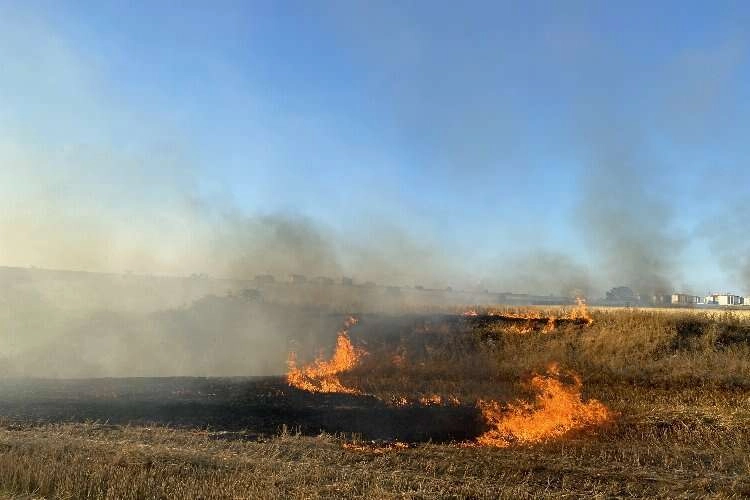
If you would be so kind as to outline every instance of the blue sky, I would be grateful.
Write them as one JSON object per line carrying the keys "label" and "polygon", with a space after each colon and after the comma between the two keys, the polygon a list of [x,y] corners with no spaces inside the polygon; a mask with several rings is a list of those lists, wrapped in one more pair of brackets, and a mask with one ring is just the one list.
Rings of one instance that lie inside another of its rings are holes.
{"label": "blue sky", "polygon": [[[216,219],[185,216],[189,199],[214,211],[245,216],[287,214],[307,220],[333,241],[342,272],[367,275],[363,247],[384,261],[406,260],[386,273],[388,280],[426,280],[519,287],[518,279],[504,280],[542,255],[562,256],[593,277],[599,288],[630,281],[637,259],[643,259],[674,288],[731,288],[750,293],[741,269],[749,249],[742,237],[747,218],[716,219],[746,208],[750,189],[747,175],[750,78],[747,2],[388,2],[207,2],[159,3],[0,1],[0,179],[5,200],[1,264],[172,272],[201,267],[222,275],[228,271],[209,266],[210,251],[185,253],[185,247],[208,239]],[[625,257],[612,249],[627,239],[639,247]],[[731,232],[717,229],[730,219]]]}

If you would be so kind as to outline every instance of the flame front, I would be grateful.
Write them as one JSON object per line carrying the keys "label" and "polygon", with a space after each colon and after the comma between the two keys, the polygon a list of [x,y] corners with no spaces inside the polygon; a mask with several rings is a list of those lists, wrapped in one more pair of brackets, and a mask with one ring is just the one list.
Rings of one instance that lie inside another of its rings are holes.
{"label": "flame front", "polygon": [[531,387],[537,392],[534,405],[524,401],[508,404],[504,410],[496,401],[479,401],[479,406],[483,416],[492,429],[477,438],[477,443],[484,446],[507,447],[513,444],[532,444],[539,443],[562,436],[569,432],[603,424],[612,418],[612,414],[607,407],[597,400],[582,401],[581,394],[582,382],[576,374],[570,374],[573,384],[566,384],[561,381],[559,368],[554,364],[548,368],[546,375],[535,375],[530,382]]}
{"label": "flame front", "polygon": [[295,353],[290,353],[288,361],[287,381],[289,385],[310,392],[357,394],[361,393],[357,389],[346,387],[339,381],[338,374],[353,368],[358,364],[364,352],[356,348],[352,344],[348,334],[349,329],[358,322],[355,317],[349,317],[346,321],[343,329],[338,332],[335,352],[330,360],[317,359],[311,364],[301,367],[297,367]]}
{"label": "flame front", "polygon": [[485,316],[516,323],[503,328],[509,333],[526,334],[540,330],[544,333],[554,332],[561,323],[568,322],[574,322],[590,326],[594,321],[587,307],[585,300],[581,298],[576,298],[576,306],[562,315],[548,314],[541,310],[535,309],[530,309],[511,311],[502,311],[487,309],[480,313],[475,309],[466,310],[461,315],[465,317],[470,318]]}

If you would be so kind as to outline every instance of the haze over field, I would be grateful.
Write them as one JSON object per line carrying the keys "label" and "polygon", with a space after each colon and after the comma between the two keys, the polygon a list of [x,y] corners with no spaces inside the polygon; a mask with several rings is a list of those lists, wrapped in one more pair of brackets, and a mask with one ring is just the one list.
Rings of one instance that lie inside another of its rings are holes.
{"label": "haze over field", "polygon": [[643,292],[687,288],[702,293],[711,286],[747,291],[747,218],[737,215],[747,203],[750,183],[745,181],[748,57],[748,6],[742,2],[721,2],[705,8],[668,2],[607,6],[573,1],[551,8],[547,3],[455,5],[327,2],[312,5],[260,3],[174,9],[143,4],[125,8],[87,2],[71,6],[37,1],[0,5],[0,239],[0,264],[93,270],[248,277],[260,272],[350,276],[382,283],[469,286],[553,294],[572,288],[602,290],[621,283]]}
{"label": "haze over field", "polygon": [[[750,195],[745,169],[748,105],[748,5],[723,1],[710,9],[667,2],[604,6],[584,2],[507,4],[476,3],[468,7],[433,2],[364,4],[345,2],[228,4],[174,8],[144,3],[123,7],[86,2],[73,5],[33,1],[0,4],[0,267],[11,266],[179,276],[198,274],[241,281],[259,274],[352,277],[360,283],[599,297],[612,286],[625,285],[642,294],[719,289],[750,293],[748,218],[742,215]],[[223,308],[192,303],[206,294],[225,295],[224,282],[131,286],[134,281],[84,287],[59,281],[34,285],[30,273],[22,285],[5,283],[2,318],[10,338],[0,352],[7,356],[43,349],[27,359],[22,371],[87,366],[78,347],[75,357],[55,365],[45,361],[62,346],[89,345],[93,374],[117,373],[117,336],[129,332],[172,343],[196,307]],[[186,333],[183,360],[174,365],[156,357],[144,365],[143,373],[184,373],[182,366],[201,366],[203,351]],[[275,337],[274,354],[287,349],[276,321],[259,314],[253,335]],[[193,332],[201,338],[247,332],[218,318]],[[218,352],[201,373],[231,373],[241,362]]]}

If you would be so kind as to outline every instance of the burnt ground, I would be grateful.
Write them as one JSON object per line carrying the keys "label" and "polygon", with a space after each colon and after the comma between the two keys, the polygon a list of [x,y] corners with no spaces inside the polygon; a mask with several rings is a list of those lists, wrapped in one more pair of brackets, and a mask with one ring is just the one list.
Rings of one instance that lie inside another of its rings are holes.
{"label": "burnt ground", "polygon": [[98,421],[116,425],[163,425],[175,427],[209,429],[213,431],[228,431],[226,435],[250,438],[279,433],[283,428],[307,435],[316,435],[322,432],[356,434],[367,440],[399,440],[411,442],[445,442],[472,439],[484,431],[484,425],[476,408],[467,406],[455,407],[422,406],[392,407],[373,397],[336,394],[313,394],[288,387],[282,377],[232,378],[168,378],[128,378],[57,380],[49,379],[7,379],[0,382],[0,417],[15,421],[46,423]]}

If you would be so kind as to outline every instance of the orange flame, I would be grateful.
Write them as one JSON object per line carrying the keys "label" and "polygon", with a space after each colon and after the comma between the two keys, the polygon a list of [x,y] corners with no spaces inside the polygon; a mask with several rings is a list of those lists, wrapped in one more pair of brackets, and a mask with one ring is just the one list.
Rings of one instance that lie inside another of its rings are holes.
{"label": "orange flame", "polygon": [[432,394],[434,395],[424,396],[419,398],[419,404],[423,406],[441,406],[443,403],[443,398],[437,394]]}
{"label": "orange flame", "polygon": [[433,394],[431,395],[423,396],[418,399],[418,403],[423,406],[460,406],[460,401],[457,397],[453,395],[449,395],[444,397],[439,394]]}
{"label": "orange flame", "polygon": [[493,428],[477,438],[477,443],[484,446],[507,447],[513,444],[534,444],[560,437],[571,431],[583,429],[605,423],[614,417],[609,409],[597,400],[582,401],[581,394],[582,382],[576,374],[570,373],[573,384],[564,384],[560,379],[560,372],[557,364],[551,364],[546,375],[535,375],[529,384],[537,393],[534,404],[523,401],[509,404],[505,410],[495,401],[479,401],[479,407],[486,422]]}
{"label": "orange flame", "polygon": [[587,307],[585,299],[578,297],[576,299],[577,306],[569,312],[563,317],[567,319],[578,320],[583,320],[588,324],[586,325],[591,325],[594,321]]}
{"label": "orange flame", "polygon": [[404,396],[392,396],[390,402],[392,406],[395,406],[400,407],[407,406],[411,403],[410,402],[408,398]]}
{"label": "orange flame", "polygon": [[301,368],[297,367],[295,353],[290,353],[288,360],[287,382],[291,386],[310,392],[360,394],[357,389],[346,387],[339,381],[338,374],[351,369],[357,365],[364,354],[362,350],[354,347],[349,339],[348,330],[359,321],[353,317],[349,317],[345,322],[343,329],[339,331],[335,351],[330,360],[317,359],[312,363]]}
{"label": "orange flame", "polygon": [[489,309],[480,314],[476,309],[465,310],[462,315],[466,317],[474,317],[482,315],[490,316],[510,320],[527,320],[525,324],[513,324],[504,329],[511,333],[524,334],[531,333],[540,327],[543,321],[544,325],[540,330],[544,333],[554,332],[559,324],[564,321],[570,321],[583,322],[589,327],[594,321],[589,312],[584,299],[580,298],[576,298],[576,306],[572,309],[559,316],[555,315],[545,315],[542,310],[529,309],[516,311],[501,311]]}

